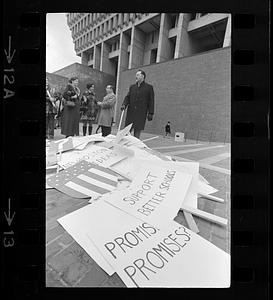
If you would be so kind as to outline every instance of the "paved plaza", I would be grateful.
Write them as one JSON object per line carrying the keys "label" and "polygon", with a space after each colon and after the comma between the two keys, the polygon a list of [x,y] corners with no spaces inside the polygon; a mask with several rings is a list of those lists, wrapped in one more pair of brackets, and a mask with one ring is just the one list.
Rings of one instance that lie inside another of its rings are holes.
{"label": "paved plaza", "polygon": [[[96,263],[73,239],[58,223],[57,219],[88,204],[88,199],[80,199],[72,198],[54,189],[51,189],[46,191],[46,286],[57,287],[126,287],[116,273],[110,276],[101,269]],[[176,142],[173,137],[169,138],[159,137],[146,141],[147,146],[164,154],[169,155],[177,160],[186,161],[196,161],[200,162],[200,169],[199,173],[215,188],[220,191],[212,195],[225,199],[225,203],[220,203],[202,198],[198,198],[198,208],[205,211],[230,220],[230,144],[216,143],[188,140],[185,142]],[[221,226],[204,220],[198,217],[193,216],[200,231],[198,234],[225,251],[230,253],[230,224],[226,227]],[[187,226],[183,213],[179,212],[175,220],[183,225]],[[145,140],[157,136],[152,134],[142,133],[141,140]],[[55,140],[63,138],[58,128],[55,132]],[[117,131],[113,129],[113,135]],[[99,230],[99,228],[94,228],[94,230]]]}

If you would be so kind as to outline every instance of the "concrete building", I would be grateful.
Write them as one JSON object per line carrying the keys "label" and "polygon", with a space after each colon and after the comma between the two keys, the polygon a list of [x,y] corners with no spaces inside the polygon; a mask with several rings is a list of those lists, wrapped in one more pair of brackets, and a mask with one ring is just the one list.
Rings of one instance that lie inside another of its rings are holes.
{"label": "concrete building", "polygon": [[[192,73],[190,64],[194,63],[194,59],[189,59],[197,54],[201,69],[208,67],[214,73],[206,73],[205,69],[201,70],[206,77],[201,79],[204,89],[197,88],[190,82],[194,103],[200,106],[201,113],[196,110],[195,119],[207,120],[207,110],[216,103],[214,98],[211,105],[205,102],[202,108],[203,101],[198,101],[199,97],[204,97],[204,91],[209,92],[205,82],[209,80],[208,85],[216,93],[218,108],[221,103],[223,110],[220,114],[224,121],[218,119],[210,123],[208,130],[226,131],[225,135],[229,135],[230,115],[230,54],[231,32],[231,14],[205,13],[67,13],[67,20],[72,36],[76,53],[81,59],[82,64],[89,67],[114,76],[116,80],[117,108],[119,107],[127,91],[129,86],[124,86],[124,79],[127,85],[134,82],[135,69],[141,68],[147,72],[147,81],[154,85],[156,100],[156,115],[160,115],[161,124],[156,118],[149,126],[149,130],[155,133],[160,133],[168,118],[176,122],[174,131],[183,131],[185,126],[181,116],[178,112],[177,105],[180,105],[183,112],[183,105],[187,105],[188,101],[183,102],[183,93],[182,86],[187,89],[184,82],[181,86],[179,77],[185,78],[185,71]],[[157,104],[166,101],[166,91],[162,94],[162,86],[170,87],[169,101],[169,115],[165,110],[161,111],[160,107],[165,107]],[[170,74],[168,78],[160,76],[166,70]],[[193,67],[197,73],[192,75],[196,79],[198,73],[198,66]],[[191,130],[187,133],[192,137],[196,134]],[[173,77],[170,67],[174,69],[176,78]],[[119,118],[119,109],[116,109],[116,118]],[[204,125],[200,120],[198,124],[204,129]],[[207,57],[208,61],[209,67],[204,61]],[[214,97],[211,90],[209,97]],[[172,106],[172,98],[177,100],[173,102]],[[176,99],[181,98],[181,103]],[[224,75],[219,77],[219,73]]]}

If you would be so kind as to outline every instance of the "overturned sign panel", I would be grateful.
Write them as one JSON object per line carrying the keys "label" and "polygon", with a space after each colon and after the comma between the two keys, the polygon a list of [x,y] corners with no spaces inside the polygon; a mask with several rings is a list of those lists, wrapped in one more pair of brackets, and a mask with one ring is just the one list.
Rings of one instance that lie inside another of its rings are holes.
{"label": "overturned sign panel", "polygon": [[125,154],[120,154],[112,150],[102,147],[94,145],[87,145],[86,148],[80,151],[73,151],[67,152],[62,154],[62,158],[61,159],[58,163],[61,167],[65,169],[69,167],[82,160],[85,160],[91,163],[99,165],[104,167],[108,167],[126,158]]}
{"label": "overturned sign panel", "polygon": [[77,198],[91,198],[92,200],[104,194],[114,190],[117,186],[118,180],[116,174],[112,171],[108,169],[85,161],[82,161],[72,166],[47,179],[47,184],[52,187],[72,197]]}
{"label": "overturned sign panel", "polygon": [[104,198],[108,202],[116,207],[145,221],[151,222],[154,224],[160,224],[172,220],[177,214],[188,191],[192,179],[192,175],[177,171],[172,164],[164,166],[158,166],[155,164],[148,161],[143,161],[139,160],[138,165],[139,170],[136,176],[133,180],[129,188],[122,190],[112,192],[109,196]]}
{"label": "overturned sign panel", "polygon": [[[167,225],[165,222],[160,226],[141,221],[106,203],[100,202],[90,212],[90,229],[87,233],[88,237],[96,246],[128,287],[228,287],[230,283],[230,255],[215,246],[201,237],[176,222],[170,221]],[[103,215],[107,215],[107,222],[100,222]],[[91,230],[94,226],[98,226],[100,223],[100,231]]]}

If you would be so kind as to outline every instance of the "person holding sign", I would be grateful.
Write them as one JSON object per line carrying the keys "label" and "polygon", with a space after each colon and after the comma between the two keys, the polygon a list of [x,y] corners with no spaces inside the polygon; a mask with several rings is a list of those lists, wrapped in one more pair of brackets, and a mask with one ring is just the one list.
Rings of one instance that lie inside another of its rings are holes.
{"label": "person holding sign", "polygon": [[66,137],[70,136],[79,135],[79,131],[80,111],[80,100],[79,102],[80,91],[78,87],[78,78],[76,77],[72,77],[69,81],[69,82],[65,90],[63,95],[64,101],[64,107],[62,116],[61,127],[61,134],[65,135]]}
{"label": "person holding sign", "polygon": [[53,139],[54,137],[54,119],[57,112],[57,111],[55,103],[55,98],[51,96],[50,86],[49,85],[48,78],[46,78],[46,138],[49,139]]}
{"label": "person holding sign", "polygon": [[146,118],[149,122],[153,119],[154,111],[154,93],[153,86],[145,82],[146,75],[144,71],[138,70],[136,74],[136,84],[130,85],[129,91],[125,98],[121,107],[121,110],[125,110],[127,107],[127,113],[126,117],[125,126],[127,126],[133,122],[132,129],[134,129],[134,135],[136,138],[140,138],[141,131],[145,128]]}
{"label": "person holding sign", "polygon": [[116,101],[116,97],[113,91],[113,86],[111,85],[107,85],[106,90],[106,95],[101,102],[97,102],[97,103],[101,109],[98,118],[98,126],[100,126],[102,132],[102,136],[106,136],[110,134],[111,134],[111,128],[113,120],[114,112],[114,108]]}

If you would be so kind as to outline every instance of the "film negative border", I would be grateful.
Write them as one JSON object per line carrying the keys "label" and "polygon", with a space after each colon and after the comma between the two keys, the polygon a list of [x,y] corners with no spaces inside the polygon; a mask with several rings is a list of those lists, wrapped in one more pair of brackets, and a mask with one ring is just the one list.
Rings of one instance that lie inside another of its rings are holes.
{"label": "film negative border", "polygon": [[[5,179],[3,187],[1,204],[2,228],[2,238],[3,286],[12,297],[37,297],[41,295],[49,297],[50,293],[45,291],[45,258],[44,253],[45,196],[44,187],[45,169],[44,138],[45,121],[44,117],[43,90],[45,79],[45,19],[45,13],[51,11],[62,12],[62,6],[53,8],[53,4],[46,4],[42,7],[36,7],[37,3],[12,1],[6,1],[4,7],[5,11],[4,22],[5,27],[4,38],[6,59],[4,63],[4,79],[3,120],[4,133],[3,174]],[[232,13],[232,89],[231,94],[232,120],[232,132],[231,215],[232,233],[231,237],[232,251],[232,280],[230,289],[220,290],[178,290],[180,296],[196,297],[200,296],[215,299],[221,297],[239,299],[245,298],[252,299],[262,298],[267,293],[268,233],[268,192],[269,188],[268,147],[269,76],[268,71],[268,1],[257,7],[252,2],[250,7],[246,8],[243,1],[231,1],[219,7],[214,3],[199,4],[192,0],[189,6],[185,5],[185,10],[192,11],[200,7],[199,11],[228,11]],[[79,7],[86,11],[86,4],[77,1],[73,9],[66,5],[64,10],[77,11]],[[100,8],[92,4],[94,10],[99,12]],[[69,289],[70,295],[75,296],[74,291]],[[169,295],[178,292],[168,290]],[[161,295],[167,295],[166,291],[162,290]],[[118,10],[118,5],[115,5],[114,10]],[[63,291],[67,296],[69,291]],[[176,10],[175,4],[171,9]],[[162,5],[162,11],[166,9]],[[178,6],[177,11],[182,10]]]}

